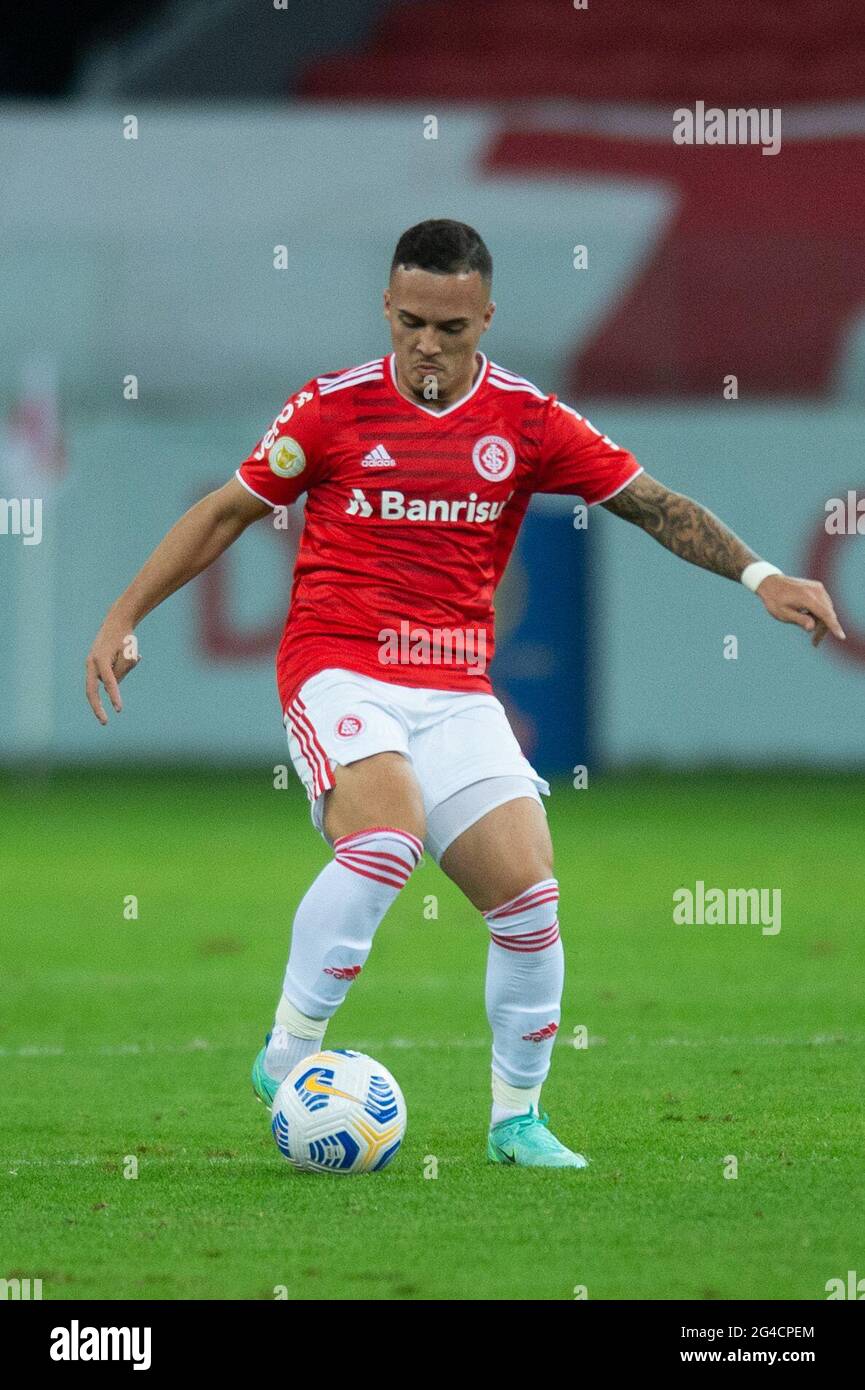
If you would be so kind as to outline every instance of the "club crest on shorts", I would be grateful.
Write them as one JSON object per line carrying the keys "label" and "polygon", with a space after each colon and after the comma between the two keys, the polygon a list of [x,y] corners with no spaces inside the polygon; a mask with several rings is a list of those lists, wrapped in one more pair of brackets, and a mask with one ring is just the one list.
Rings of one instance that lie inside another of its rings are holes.
{"label": "club crest on shorts", "polygon": [[288,436],[283,436],[276,441],[270,449],[268,455],[268,461],[271,471],[282,478],[291,478],[300,474],[306,466],[305,454],[300,444],[294,439]]}
{"label": "club crest on shorts", "polygon": [[350,714],[341,717],[336,725],[336,734],[342,738],[349,738],[357,735],[364,729],[364,721],[358,716]]}
{"label": "club crest on shorts", "polygon": [[505,479],[513,472],[516,462],[514,449],[509,440],[497,435],[488,435],[481,438],[475,443],[472,453],[472,461],[477,472],[486,480],[495,482]]}

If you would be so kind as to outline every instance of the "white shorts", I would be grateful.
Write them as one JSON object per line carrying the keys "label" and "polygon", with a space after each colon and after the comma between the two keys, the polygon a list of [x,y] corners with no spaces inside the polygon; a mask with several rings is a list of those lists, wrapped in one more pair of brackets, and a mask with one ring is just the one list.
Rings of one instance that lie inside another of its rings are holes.
{"label": "white shorts", "polygon": [[[428,689],[383,682],[349,670],[327,669],[304,682],[285,715],[290,757],[310,799],[313,824],[323,834],[324,795],[334,784],[333,769],[388,750],[401,753],[410,761],[422,794],[428,825],[427,848],[437,860],[454,837],[453,828],[470,813],[476,820],[485,810],[522,794],[540,801],[539,791],[548,796],[551,789],[523,755],[500,700],[489,694]],[[470,800],[450,798],[492,778],[498,782],[487,795],[475,793]],[[448,801],[448,810],[436,817],[435,811]],[[468,821],[455,832],[460,834],[473,820]]]}

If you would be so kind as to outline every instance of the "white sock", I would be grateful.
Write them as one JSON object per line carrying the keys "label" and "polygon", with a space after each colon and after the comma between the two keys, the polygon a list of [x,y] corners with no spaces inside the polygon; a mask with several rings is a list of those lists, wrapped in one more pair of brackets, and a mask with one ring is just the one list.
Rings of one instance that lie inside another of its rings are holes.
{"label": "white sock", "polygon": [[343,1001],[369,955],[375,931],[422,856],[423,845],[413,834],[389,827],[378,827],[344,836],[334,842],[334,858],[318,875],[299,905],[294,921],[282,996],[265,1062],[268,1074],[282,1080],[292,1066],[319,1048],[327,1023]]}
{"label": "white sock", "polygon": [[555,1037],[559,1027],[564,973],[564,957],[558,929],[558,884],[554,878],[536,884],[505,904],[484,914],[490,933],[485,993],[487,1014],[493,1033],[492,1072],[493,1082],[492,1124],[539,1106],[540,1088],[549,1071]]}
{"label": "white sock", "polygon": [[268,1075],[281,1082],[291,1069],[305,1058],[320,1050],[329,1019],[311,1019],[301,1013],[284,996],[280,999],[265,1056],[265,1069]]}
{"label": "white sock", "polygon": [[493,1071],[492,1076],[492,1093],[491,1126],[504,1120],[528,1113],[532,1109],[538,1115],[540,1103],[541,1085],[528,1088],[518,1088],[509,1085]]}

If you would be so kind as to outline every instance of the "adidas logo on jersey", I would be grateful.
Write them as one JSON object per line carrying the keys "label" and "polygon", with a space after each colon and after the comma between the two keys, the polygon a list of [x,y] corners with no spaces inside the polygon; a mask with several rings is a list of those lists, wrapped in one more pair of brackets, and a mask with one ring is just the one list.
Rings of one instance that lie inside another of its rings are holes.
{"label": "adidas logo on jersey", "polygon": [[383,445],[378,444],[369,452],[364,457],[361,461],[361,466],[367,468],[379,468],[392,467],[396,466],[396,462],[389,454]]}
{"label": "adidas logo on jersey", "polygon": [[[403,492],[396,490],[383,490],[378,494],[379,516],[386,520],[429,521],[484,523],[497,520],[513,493],[509,493],[506,498],[496,502],[478,501],[477,493],[471,492],[467,499],[433,499],[411,498],[407,500]],[[351,488],[352,496],[345,510],[348,515],[370,517],[375,510],[361,488]]]}

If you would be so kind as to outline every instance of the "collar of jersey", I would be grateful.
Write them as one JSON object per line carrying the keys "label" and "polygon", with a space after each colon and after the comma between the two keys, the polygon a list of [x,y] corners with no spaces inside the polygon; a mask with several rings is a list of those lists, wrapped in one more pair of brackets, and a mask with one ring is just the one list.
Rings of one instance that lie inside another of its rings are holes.
{"label": "collar of jersey", "polygon": [[395,353],[391,353],[388,358],[388,378],[394,392],[406,405],[411,406],[434,418],[442,418],[456,411],[468,402],[478,391],[486,378],[489,364],[488,360],[483,352],[478,350],[480,356],[482,360],[482,366],[477,378],[469,392],[459,400],[442,410],[438,411],[422,405],[404,396],[397,386],[395,372]]}

